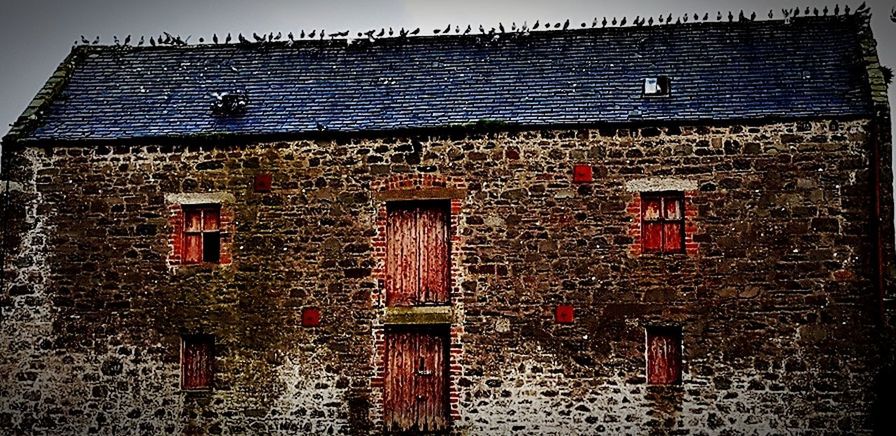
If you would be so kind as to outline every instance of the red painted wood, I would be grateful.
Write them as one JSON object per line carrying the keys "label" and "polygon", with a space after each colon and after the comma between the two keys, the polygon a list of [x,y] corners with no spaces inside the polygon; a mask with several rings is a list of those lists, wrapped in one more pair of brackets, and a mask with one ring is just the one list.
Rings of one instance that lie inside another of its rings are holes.
{"label": "red painted wood", "polygon": [[645,252],[662,252],[663,248],[663,224],[656,222],[644,222],[642,229],[642,234],[643,248]]}
{"label": "red painted wood", "polygon": [[220,254],[220,206],[184,206],[183,252],[182,257],[184,263],[219,262]]}
{"label": "red painted wood", "polygon": [[386,343],[384,387],[384,422],[387,431],[399,432],[418,431],[441,431],[448,427],[447,364],[447,333],[430,329],[420,330],[397,330],[386,333]]}
{"label": "red painted wood", "polygon": [[450,262],[449,233],[449,214],[447,205],[435,202],[408,202],[389,205],[386,233],[386,304],[390,306],[407,306],[421,304],[440,304],[448,301]]}
{"label": "red painted wood", "polygon": [[417,303],[446,303],[448,299],[449,267],[449,215],[447,207],[441,207],[437,204],[433,204],[419,210],[418,228],[420,245],[420,269],[421,283],[417,298]]}
{"label": "red painted wood", "polygon": [[272,187],[272,174],[257,174],[254,179],[253,187],[255,192],[270,192]]}
{"label": "red painted wood", "polygon": [[555,322],[562,324],[568,324],[573,323],[574,319],[574,313],[573,306],[569,305],[557,305],[555,312]]}
{"label": "red painted wood", "polygon": [[669,220],[679,220],[683,218],[682,207],[682,203],[680,199],[675,196],[667,196],[663,198],[664,204],[664,219]]}
{"label": "red painted wood", "polygon": [[649,384],[675,384],[680,382],[681,378],[681,334],[678,328],[652,328],[647,330],[647,376]]}
{"label": "red painted wood", "polygon": [[183,259],[184,263],[199,263],[203,260],[202,245],[202,237],[201,233],[190,233],[184,234],[183,249],[184,250]]}
{"label": "red painted wood", "polygon": [[302,326],[307,327],[315,327],[320,325],[321,314],[319,308],[304,308],[302,312]]}
{"label": "red painted wood", "polygon": [[587,183],[593,181],[593,171],[591,165],[582,164],[574,165],[573,176],[573,183]]}
{"label": "red painted wood", "polygon": [[668,253],[675,253],[683,251],[683,243],[682,226],[680,222],[673,223],[667,223],[663,225],[663,252]]}
{"label": "red painted wood", "polygon": [[212,341],[211,337],[205,336],[191,336],[183,338],[183,343],[181,359],[182,385],[182,389],[206,389],[211,387],[212,375],[212,364],[213,360],[212,351]]}

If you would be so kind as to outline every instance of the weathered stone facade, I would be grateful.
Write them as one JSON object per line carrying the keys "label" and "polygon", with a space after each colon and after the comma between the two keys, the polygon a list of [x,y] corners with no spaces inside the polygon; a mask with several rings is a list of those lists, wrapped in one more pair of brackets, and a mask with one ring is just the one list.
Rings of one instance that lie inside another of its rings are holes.
{"label": "weathered stone facade", "polygon": [[[379,432],[378,337],[385,315],[381,301],[383,185],[414,192],[426,184],[453,189],[452,365],[453,429],[457,434],[677,433],[681,434],[872,433],[881,364],[882,323],[874,232],[874,147],[889,157],[889,143],[878,144],[872,119],[680,126],[676,125],[571,130],[457,131],[398,137],[359,136],[258,143],[195,142],[188,144],[29,146],[5,150],[3,169],[11,180],[9,294],[3,298],[1,329],[0,427],[13,434],[234,433],[366,434]],[[181,194],[231,196],[232,229],[229,264],[190,266],[171,264],[172,204]],[[639,254],[633,205],[644,186],[687,190],[688,252],[678,255]],[[652,386],[645,381],[645,326],[681,325],[684,369],[681,385]],[[212,333],[216,340],[215,381],[211,392],[181,392],[178,361],[181,334]],[[301,327],[301,311],[307,306],[321,309],[320,327]],[[273,174],[272,192],[254,193],[252,179],[259,173]],[[563,303],[574,307],[573,324],[555,324],[554,308]],[[592,165],[593,182],[573,184],[573,165]],[[883,216],[892,222],[891,193],[884,187]],[[889,158],[883,158],[882,178],[889,187]]]}

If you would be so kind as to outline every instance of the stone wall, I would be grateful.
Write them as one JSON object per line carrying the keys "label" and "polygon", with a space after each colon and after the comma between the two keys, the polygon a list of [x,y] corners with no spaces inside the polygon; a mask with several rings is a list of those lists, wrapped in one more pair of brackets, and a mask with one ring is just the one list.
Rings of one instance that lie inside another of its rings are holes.
{"label": "stone wall", "polygon": [[[8,295],[3,295],[0,333],[0,411],[0,427],[11,433],[265,433],[338,434],[375,432],[381,399],[376,387],[376,332],[382,321],[378,219],[384,206],[373,188],[397,177],[463,181],[464,188],[453,230],[457,236],[452,346],[463,351],[452,354],[455,430],[459,434],[648,432],[701,434],[871,432],[879,354],[879,296],[874,287],[875,251],[869,228],[873,203],[868,120],[751,125],[542,131],[343,140],[315,140],[237,145],[102,145],[20,148],[3,154],[3,167],[13,181]],[[171,264],[171,202],[181,194],[232,196],[230,263],[213,267]],[[637,186],[686,186],[689,250],[679,256],[639,254],[631,205],[638,197]],[[670,324],[682,327],[684,368],[681,386],[650,386],[645,381],[644,327]],[[178,359],[181,334],[214,333],[216,344],[216,378],[212,392],[180,392]],[[306,307],[321,308],[321,326],[301,327],[301,310]],[[573,184],[573,164],[591,164],[594,182]],[[574,306],[574,323],[556,324],[553,309],[562,303]],[[253,177],[262,172],[274,176],[271,193],[253,192]]]}

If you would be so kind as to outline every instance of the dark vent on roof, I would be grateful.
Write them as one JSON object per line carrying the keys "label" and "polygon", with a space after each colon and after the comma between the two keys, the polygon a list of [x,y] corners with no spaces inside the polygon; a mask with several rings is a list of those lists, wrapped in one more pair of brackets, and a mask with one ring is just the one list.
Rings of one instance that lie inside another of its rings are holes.
{"label": "dark vent on roof", "polygon": [[225,92],[221,93],[213,93],[212,96],[216,99],[212,105],[212,112],[217,115],[222,116],[236,116],[244,113],[248,105],[248,98],[244,92]]}

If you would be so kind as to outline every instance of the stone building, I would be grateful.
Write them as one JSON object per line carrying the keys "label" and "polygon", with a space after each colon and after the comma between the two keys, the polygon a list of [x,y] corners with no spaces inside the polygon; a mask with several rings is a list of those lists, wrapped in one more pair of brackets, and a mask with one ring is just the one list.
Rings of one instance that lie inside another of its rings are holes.
{"label": "stone building", "polygon": [[580,28],[439,35],[187,45],[75,47],[3,140],[4,272],[0,326],[0,424],[3,434],[123,434],[220,433],[359,434],[426,430],[465,434],[595,434],[599,433],[814,434],[882,432],[891,401],[893,223],[890,125],[885,82],[866,13],[767,21],[693,22],[678,25]]}

